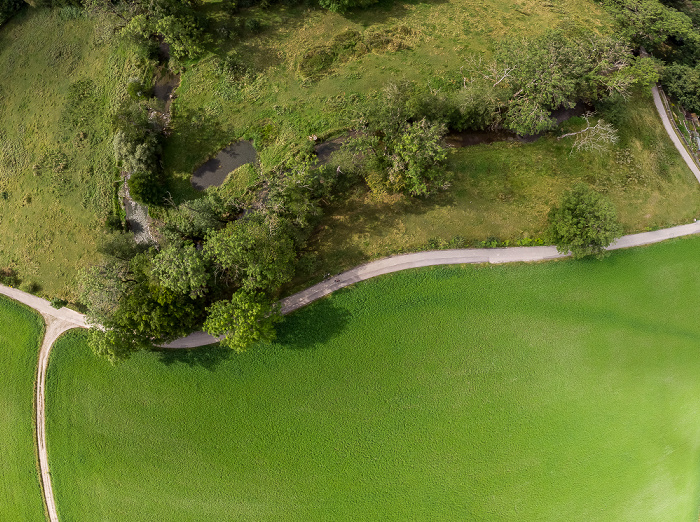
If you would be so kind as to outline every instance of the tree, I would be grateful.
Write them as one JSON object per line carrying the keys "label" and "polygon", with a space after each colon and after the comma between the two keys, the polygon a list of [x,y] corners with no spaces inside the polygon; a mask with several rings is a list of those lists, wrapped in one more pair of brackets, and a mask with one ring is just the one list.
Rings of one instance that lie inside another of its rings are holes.
{"label": "tree", "polygon": [[0,0],[0,26],[14,15],[24,4],[23,0]]}
{"label": "tree", "polygon": [[230,301],[223,300],[215,302],[212,306],[207,309],[208,315],[204,325],[204,330],[211,335],[224,337],[220,343],[227,347],[240,352],[253,343],[264,340],[268,341],[274,339],[275,335],[274,324],[279,321],[280,317],[278,312],[262,294],[241,291],[234,293]]}
{"label": "tree", "polygon": [[272,229],[269,223],[259,214],[253,214],[248,217],[228,224],[226,228],[212,233],[208,236],[204,251],[206,255],[224,269],[229,276],[232,283],[248,291],[273,291],[286,282],[290,280],[293,273],[293,262],[295,254],[293,242],[282,230]]}
{"label": "tree", "polygon": [[442,138],[446,132],[445,126],[441,124],[431,124],[425,119],[406,125],[402,134],[390,144],[391,149],[388,177],[391,186],[398,191],[405,190],[412,195],[426,195],[447,184],[448,175],[444,165],[447,155],[447,149],[441,144]]}
{"label": "tree", "polygon": [[152,273],[163,287],[176,293],[187,295],[193,298],[199,297],[207,293],[210,276],[210,265],[192,243],[181,245],[173,244],[162,250],[152,260]]}
{"label": "tree", "polygon": [[663,86],[668,94],[672,97],[686,109],[693,112],[700,113],[700,65],[693,68],[682,64],[674,64],[665,68],[662,79]]}
{"label": "tree", "polygon": [[614,126],[601,119],[593,126],[590,121],[593,114],[588,112],[584,117],[587,125],[584,129],[564,134],[557,139],[561,139],[573,136],[576,137],[570,153],[571,154],[575,151],[595,151],[600,153],[610,145],[617,143],[618,139],[618,133]]}
{"label": "tree", "polygon": [[585,184],[579,183],[572,190],[565,193],[560,206],[552,208],[548,217],[549,225],[548,234],[560,253],[566,253],[570,251],[576,260],[588,256],[594,256],[600,259],[606,255],[606,248],[617,238],[621,236],[622,229],[613,206],[608,200]]}

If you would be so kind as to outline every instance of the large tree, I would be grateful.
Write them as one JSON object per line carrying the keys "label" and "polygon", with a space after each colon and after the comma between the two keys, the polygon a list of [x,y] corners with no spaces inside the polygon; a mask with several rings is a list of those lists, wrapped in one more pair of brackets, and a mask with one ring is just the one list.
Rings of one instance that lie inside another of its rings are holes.
{"label": "large tree", "polygon": [[616,210],[609,200],[585,184],[581,183],[564,194],[560,205],[552,208],[548,216],[549,224],[548,234],[560,253],[566,253],[570,252],[575,259],[591,256],[601,258],[606,255],[606,249],[614,240],[622,235],[622,228],[617,218]]}
{"label": "large tree", "polygon": [[279,314],[277,310],[263,294],[240,291],[234,293],[231,300],[218,301],[208,308],[208,315],[204,325],[204,330],[208,333],[215,336],[223,336],[221,344],[237,351],[242,351],[249,345],[262,340],[272,340],[275,336],[274,324],[279,320]]}

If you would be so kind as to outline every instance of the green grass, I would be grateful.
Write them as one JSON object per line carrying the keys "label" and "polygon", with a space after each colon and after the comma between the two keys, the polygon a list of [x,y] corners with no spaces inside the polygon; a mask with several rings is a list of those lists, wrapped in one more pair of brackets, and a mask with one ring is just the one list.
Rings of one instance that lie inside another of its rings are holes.
{"label": "green grass", "polygon": [[454,149],[449,158],[449,167],[456,175],[448,191],[427,199],[389,198],[379,201],[362,188],[330,207],[310,242],[308,254],[314,261],[303,265],[290,289],[299,290],[331,273],[338,273],[368,260],[393,254],[427,249],[432,238],[446,247],[453,238],[460,237],[470,242],[496,238],[502,241],[545,237],[549,208],[560,201],[563,192],[582,180],[609,196],[615,206],[626,233],[630,233],[687,223],[700,216],[700,185],[686,166],[664,130],[650,97],[638,96],[631,101],[620,125],[620,143],[601,154],[592,152],[570,154],[573,139],[542,138],[534,143],[505,142]]}
{"label": "green grass", "polygon": [[[538,34],[562,24],[578,24],[600,31],[609,31],[610,19],[593,1],[562,0],[545,5],[537,0],[457,0],[444,2],[390,2],[358,12],[342,15],[318,9],[275,7],[269,9],[251,8],[233,16],[262,19],[264,30],[258,35],[245,34],[216,42],[211,56],[187,67],[173,107],[173,133],[165,150],[165,168],[179,183],[172,188],[177,196],[190,197],[194,195],[189,186],[189,179],[193,169],[228,143],[243,136],[254,137],[261,150],[261,162],[274,164],[280,157],[278,147],[282,142],[301,148],[308,144],[307,136],[315,134],[321,137],[351,127],[358,101],[371,95],[388,82],[408,79],[439,87],[441,82],[461,82],[460,69],[470,57],[490,54],[495,43],[508,36]],[[312,80],[299,73],[299,64],[305,54],[314,48],[330,46],[335,37],[346,31],[358,31],[364,40],[377,33],[400,34],[395,39],[404,49],[391,46],[339,59]],[[216,59],[233,53],[252,70],[249,75],[232,82],[217,72]],[[223,2],[206,2],[203,8],[216,27],[227,29],[233,25],[233,17],[227,14]]]}
{"label": "green grass", "polygon": [[127,77],[140,77],[142,65],[132,55],[117,47],[106,21],[85,18],[63,19],[60,11],[30,9],[0,29],[0,196],[0,267],[14,267],[22,279],[38,283],[45,295],[75,300],[74,280],[76,269],[96,261],[96,244],[101,233],[101,222],[112,207],[112,185],[115,175],[109,113],[125,94]]}
{"label": "green grass", "polygon": [[0,384],[0,520],[43,521],[44,513],[38,473],[35,447],[33,393],[37,367],[38,350],[43,334],[44,326],[39,316],[28,309],[0,295],[0,364],[2,378]]}
{"label": "green grass", "polygon": [[697,276],[698,237],[629,251],[619,251],[603,262],[553,262],[533,265],[436,268],[404,272],[358,284],[291,315],[281,327],[278,343],[235,356],[217,349],[143,354],[115,368],[91,355],[80,334],[67,334],[53,352],[48,375],[48,442],[55,489],[62,520],[407,520],[696,521],[700,504],[699,338],[700,280]]}

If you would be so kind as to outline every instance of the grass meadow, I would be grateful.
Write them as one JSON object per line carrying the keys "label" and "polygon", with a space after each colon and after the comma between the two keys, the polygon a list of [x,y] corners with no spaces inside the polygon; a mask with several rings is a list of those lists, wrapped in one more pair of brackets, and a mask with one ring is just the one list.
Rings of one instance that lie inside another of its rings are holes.
{"label": "grass meadow", "polygon": [[38,473],[35,446],[33,397],[39,347],[43,334],[44,326],[39,316],[28,309],[4,297],[0,297],[0,376],[0,467],[0,520],[35,521],[44,520],[44,511]]}
{"label": "grass meadow", "polygon": [[632,99],[620,127],[620,143],[605,153],[570,153],[572,142],[547,136],[533,143],[504,142],[453,149],[448,160],[455,177],[449,190],[432,198],[417,201],[404,198],[381,200],[372,197],[364,187],[329,208],[311,240],[307,255],[311,261],[302,265],[289,292],[302,289],[329,274],[339,273],[366,261],[397,253],[445,247],[466,246],[489,239],[514,243],[525,238],[545,238],[549,208],[560,201],[562,193],[580,181],[589,183],[613,201],[626,234],[687,223],[700,216],[700,186],[667,136],[649,96]]}
{"label": "grass meadow", "polygon": [[697,414],[700,391],[700,324],[695,318],[700,302],[697,256],[700,237],[614,253],[605,261],[563,261],[529,265],[441,267],[403,272],[361,283],[286,317],[275,344],[260,345],[239,356],[216,348],[141,354],[115,368],[91,355],[81,333],[70,333],[60,340],[50,359],[47,400],[49,456],[61,520],[292,520],[440,520],[697,521],[700,502],[700,424]]}
{"label": "grass meadow", "polygon": [[75,269],[93,262],[97,259],[96,246],[104,218],[113,205],[113,183],[115,175],[109,111],[126,93],[126,78],[140,76],[142,66],[131,54],[116,46],[110,27],[98,20],[85,18],[74,7],[50,11],[31,9],[19,15],[0,29],[0,205],[0,267],[13,267],[26,284],[35,283],[43,294],[73,300]]}

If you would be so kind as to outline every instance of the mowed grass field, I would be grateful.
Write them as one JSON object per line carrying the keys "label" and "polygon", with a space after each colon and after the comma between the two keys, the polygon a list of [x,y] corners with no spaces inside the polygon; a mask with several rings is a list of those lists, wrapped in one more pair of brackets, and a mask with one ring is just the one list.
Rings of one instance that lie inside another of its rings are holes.
{"label": "mowed grass field", "polygon": [[40,317],[26,308],[4,297],[0,297],[0,484],[0,520],[31,521],[43,520],[44,514],[35,450],[33,394],[39,346],[43,335],[44,327]]}
{"label": "mowed grass field", "polygon": [[291,520],[412,520],[697,521],[700,502],[700,353],[698,349],[700,296],[697,260],[700,237],[627,251],[619,251],[603,262],[552,262],[536,265],[443,267],[404,272],[355,285],[286,318],[275,344],[258,346],[239,356],[215,349],[142,354],[115,368],[93,357],[79,332],[64,336],[52,354],[48,378],[48,443],[54,487],[62,520]]}

